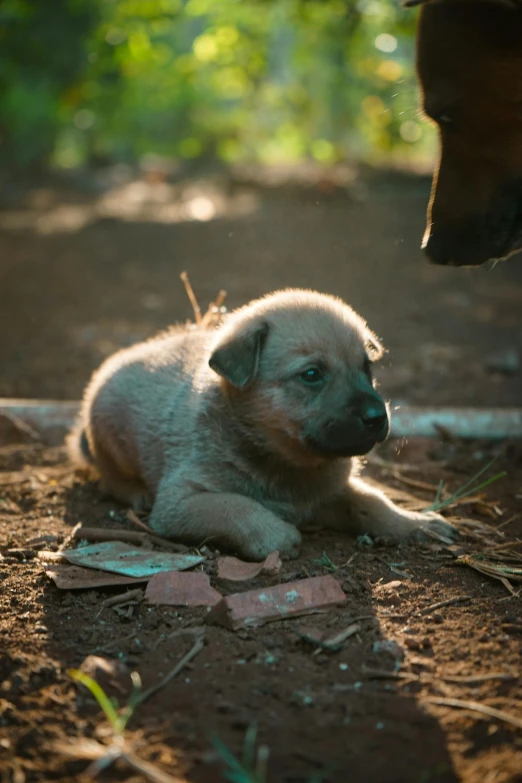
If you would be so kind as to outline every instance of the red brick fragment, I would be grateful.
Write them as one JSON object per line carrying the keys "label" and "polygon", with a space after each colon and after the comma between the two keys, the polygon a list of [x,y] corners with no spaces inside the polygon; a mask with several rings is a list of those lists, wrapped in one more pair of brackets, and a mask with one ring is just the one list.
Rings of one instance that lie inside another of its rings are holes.
{"label": "red brick fragment", "polygon": [[252,580],[258,576],[278,576],[280,572],[282,564],[277,550],[268,555],[264,562],[256,563],[246,562],[234,557],[227,556],[219,558],[217,562],[218,570],[217,575],[219,579],[237,582]]}
{"label": "red brick fragment", "polygon": [[145,598],[149,603],[154,604],[186,606],[214,606],[222,599],[222,595],[211,586],[208,575],[201,572],[184,572],[173,571],[155,574],[148,583],[145,594]]}
{"label": "red brick fragment", "polygon": [[207,618],[207,622],[218,624],[233,630],[253,624],[306,614],[314,610],[327,608],[346,601],[346,596],[338,583],[332,576],[328,575],[301,580],[235,594],[223,598],[213,609]]}

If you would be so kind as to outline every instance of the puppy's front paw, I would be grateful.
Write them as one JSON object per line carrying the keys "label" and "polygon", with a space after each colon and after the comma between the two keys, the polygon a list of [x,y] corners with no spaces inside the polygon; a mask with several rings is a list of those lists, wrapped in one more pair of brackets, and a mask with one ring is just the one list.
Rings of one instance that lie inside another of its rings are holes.
{"label": "puppy's front paw", "polygon": [[280,523],[264,530],[256,535],[251,535],[246,543],[244,543],[241,550],[241,555],[246,558],[253,561],[260,561],[264,559],[272,552],[278,550],[282,559],[294,559],[298,557],[301,543],[301,535],[297,528],[285,522]]}
{"label": "puppy's front paw", "polygon": [[443,536],[451,540],[457,540],[460,536],[459,531],[449,522],[440,515],[435,512],[423,512],[421,513],[415,513],[412,521],[415,521],[415,529],[411,532],[414,538],[424,541],[433,539],[432,532],[436,536]]}

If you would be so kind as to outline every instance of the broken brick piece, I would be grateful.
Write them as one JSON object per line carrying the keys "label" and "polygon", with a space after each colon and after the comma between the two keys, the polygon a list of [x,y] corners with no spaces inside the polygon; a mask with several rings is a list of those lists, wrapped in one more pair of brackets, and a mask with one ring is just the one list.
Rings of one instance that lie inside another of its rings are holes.
{"label": "broken brick piece", "polygon": [[145,598],[149,603],[154,604],[186,606],[214,606],[222,599],[222,595],[211,586],[208,575],[199,571],[193,573],[172,571],[155,574],[148,583],[145,594]]}
{"label": "broken brick piece", "polygon": [[338,583],[331,575],[326,575],[282,584],[267,588],[263,588],[235,594],[225,597],[216,605],[208,616],[207,621],[235,630],[244,626],[306,614],[314,610],[327,608],[346,601],[346,596]]}
{"label": "broken brick piece", "polygon": [[266,559],[260,563],[256,563],[246,562],[232,556],[219,557],[217,564],[218,568],[217,575],[219,579],[238,582],[251,580],[261,575],[272,576],[278,576],[280,572],[282,564],[277,550],[268,555]]}

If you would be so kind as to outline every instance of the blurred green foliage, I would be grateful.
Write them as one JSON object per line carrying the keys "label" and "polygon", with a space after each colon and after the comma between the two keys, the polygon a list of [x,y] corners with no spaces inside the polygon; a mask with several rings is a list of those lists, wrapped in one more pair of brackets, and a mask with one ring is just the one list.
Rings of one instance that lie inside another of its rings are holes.
{"label": "blurred green foliage", "polygon": [[0,165],[28,166],[48,161],[65,168],[102,160],[131,160],[150,152],[171,157],[274,162],[312,158],[324,164],[354,156],[372,159],[421,156],[431,151],[432,131],[418,120],[414,69],[414,13],[400,8],[397,0],[149,0],[0,0]]}

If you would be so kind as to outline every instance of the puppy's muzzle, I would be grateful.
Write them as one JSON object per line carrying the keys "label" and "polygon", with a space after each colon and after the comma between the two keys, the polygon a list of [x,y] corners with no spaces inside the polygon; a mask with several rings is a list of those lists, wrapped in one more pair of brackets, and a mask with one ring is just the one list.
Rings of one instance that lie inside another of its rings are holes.
{"label": "puppy's muzzle", "polygon": [[317,454],[327,457],[344,457],[359,456],[365,454],[372,449],[375,444],[385,440],[389,431],[389,423],[387,411],[384,401],[378,395],[365,395],[356,400],[352,401],[344,415],[332,418],[317,432],[307,438],[307,443]]}
{"label": "puppy's muzzle", "polygon": [[364,428],[368,434],[376,436],[377,440],[382,440],[387,436],[389,427],[386,407],[383,401],[379,399],[368,398],[361,406],[357,414]]}

